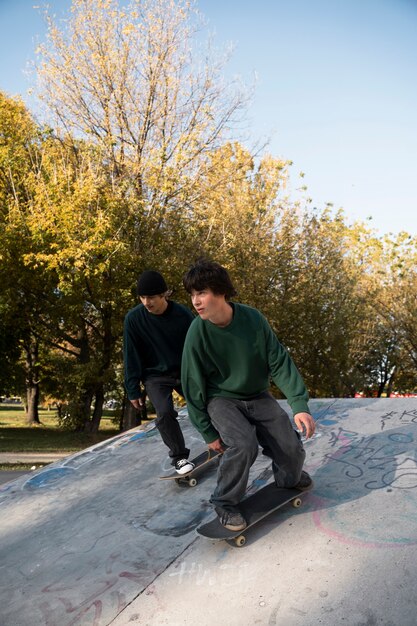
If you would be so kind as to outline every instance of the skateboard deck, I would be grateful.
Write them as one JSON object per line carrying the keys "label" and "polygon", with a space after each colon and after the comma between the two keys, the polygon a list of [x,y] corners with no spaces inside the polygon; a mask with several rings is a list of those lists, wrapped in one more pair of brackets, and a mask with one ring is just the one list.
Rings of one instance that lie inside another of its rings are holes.
{"label": "skateboard deck", "polygon": [[217,516],[208,522],[200,526],[196,529],[199,534],[211,539],[232,541],[236,546],[241,547],[246,543],[246,532],[254,525],[261,520],[290,501],[294,507],[299,507],[302,503],[301,496],[304,492],[297,489],[292,489],[278,488],[274,483],[270,483],[242,501],[239,506],[240,511],[247,522],[247,527],[240,531],[231,531],[222,526]]}
{"label": "skateboard deck", "polygon": [[210,450],[206,450],[190,461],[195,465],[194,469],[187,473],[180,475],[175,470],[165,476],[160,476],[160,479],[165,480],[174,480],[178,484],[185,484],[191,487],[195,487],[198,483],[197,476],[211,467],[212,463],[216,461],[220,457],[222,453],[217,452]]}

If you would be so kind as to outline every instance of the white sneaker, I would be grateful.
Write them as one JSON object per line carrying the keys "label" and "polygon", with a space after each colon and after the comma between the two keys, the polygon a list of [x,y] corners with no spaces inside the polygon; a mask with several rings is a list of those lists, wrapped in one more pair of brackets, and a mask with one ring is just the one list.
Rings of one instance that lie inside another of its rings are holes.
{"label": "white sneaker", "polygon": [[195,468],[194,464],[186,459],[179,459],[175,464],[175,469],[178,474],[183,475],[190,472]]}

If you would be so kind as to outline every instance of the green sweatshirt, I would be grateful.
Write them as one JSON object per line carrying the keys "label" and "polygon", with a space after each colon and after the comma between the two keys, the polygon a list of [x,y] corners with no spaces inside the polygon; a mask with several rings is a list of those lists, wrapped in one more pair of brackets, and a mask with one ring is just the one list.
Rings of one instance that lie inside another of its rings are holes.
{"label": "green sweatshirt", "polygon": [[241,304],[231,303],[234,310],[232,322],[226,327],[220,327],[199,317],[194,320],[188,332],[184,346],[182,361],[182,387],[185,395],[189,418],[208,444],[220,437],[210,420],[207,410],[208,401],[214,397],[249,399],[269,389],[271,378],[286,397],[294,414],[301,412],[309,412],[308,403],[308,393],[303,381],[294,363],[286,350],[278,340],[264,316],[257,309]]}
{"label": "green sweatshirt", "polygon": [[148,377],[162,375],[169,373],[180,373],[182,350],[186,334],[194,317],[191,311],[183,305],[172,301],[168,301],[168,307],[162,315],[156,315],[148,312],[145,307],[141,304],[130,310],[125,317],[123,351],[124,355],[125,385],[129,400],[140,398],[140,381],[144,382]]}

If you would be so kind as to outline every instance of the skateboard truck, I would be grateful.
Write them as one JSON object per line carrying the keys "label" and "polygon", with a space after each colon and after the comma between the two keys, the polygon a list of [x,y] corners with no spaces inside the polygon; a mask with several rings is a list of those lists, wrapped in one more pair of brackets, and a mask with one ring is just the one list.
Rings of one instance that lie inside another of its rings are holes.
{"label": "skateboard truck", "polygon": [[198,484],[198,480],[194,477],[187,475],[180,476],[179,474],[179,476],[175,478],[175,480],[176,484],[180,485],[184,483],[188,484],[189,487],[194,487]]}

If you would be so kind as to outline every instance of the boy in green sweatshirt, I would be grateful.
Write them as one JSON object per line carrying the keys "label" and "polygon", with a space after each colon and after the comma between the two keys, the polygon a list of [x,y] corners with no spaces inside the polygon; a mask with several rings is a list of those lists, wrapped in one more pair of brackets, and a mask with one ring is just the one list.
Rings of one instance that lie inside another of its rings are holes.
{"label": "boy in green sweatshirt", "polygon": [[137,285],[137,290],[141,303],[127,313],[124,323],[124,340],[123,347],[124,355],[125,385],[128,397],[134,407],[139,410],[144,401],[140,385],[143,384],[157,414],[155,423],[168,450],[171,460],[178,474],[183,474],[193,469],[194,465],[187,460],[190,452],[185,446],[184,438],[177,420],[178,415],[174,408],[172,394],[174,390],[183,395],[180,376],[182,350],[186,334],[194,317],[190,310],[183,305],[167,299],[168,288],[164,279],[160,273],[152,270],[147,270],[140,275]]}
{"label": "boy in green sweatshirt", "polygon": [[239,511],[239,504],[245,494],[250,468],[257,456],[259,444],[264,454],[272,459],[275,481],[278,487],[308,489],[312,488],[312,479],[302,468],[306,455],[298,433],[294,429],[287,414],[268,391],[271,378],[285,395],[292,409],[296,426],[308,438],[314,434],[315,424],[308,407],[308,393],[301,377],[289,354],[278,340],[264,316],[257,309],[229,301],[237,293],[225,268],[215,262],[200,260],[185,275],[183,281],[198,315],[189,328],[184,346],[182,361],[182,384],[190,419],[212,450],[224,451],[219,468],[217,485],[211,499],[221,523],[230,530],[238,531],[246,528],[246,522]]}

